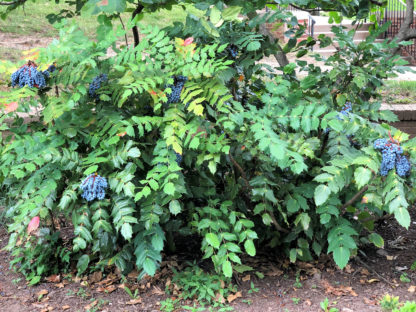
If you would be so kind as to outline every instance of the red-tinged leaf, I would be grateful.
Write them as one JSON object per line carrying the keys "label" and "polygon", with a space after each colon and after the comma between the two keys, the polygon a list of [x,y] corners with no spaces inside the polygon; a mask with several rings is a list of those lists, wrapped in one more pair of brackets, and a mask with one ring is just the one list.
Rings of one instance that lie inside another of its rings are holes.
{"label": "red-tinged leaf", "polygon": [[29,234],[34,231],[39,227],[40,219],[38,216],[36,216],[29,222],[28,227],[27,229],[28,233]]}
{"label": "red-tinged leaf", "polygon": [[109,1],[107,0],[103,0],[97,5],[100,6],[107,6]]}
{"label": "red-tinged leaf", "polygon": [[186,39],[185,40],[183,44],[183,46],[187,46],[193,43],[194,39],[193,37],[190,37]]}
{"label": "red-tinged leaf", "polygon": [[18,107],[18,103],[16,102],[9,102],[11,103],[6,103],[4,104],[5,110],[8,113],[16,111]]}
{"label": "red-tinged leaf", "polygon": [[125,132],[118,133],[117,136],[122,137],[123,137],[127,134],[126,130]]}

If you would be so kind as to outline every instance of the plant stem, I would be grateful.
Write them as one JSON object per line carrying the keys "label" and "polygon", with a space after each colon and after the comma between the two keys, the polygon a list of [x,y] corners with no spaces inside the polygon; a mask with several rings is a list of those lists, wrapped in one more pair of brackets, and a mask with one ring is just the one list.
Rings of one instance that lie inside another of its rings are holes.
{"label": "plant stem", "polygon": [[[245,181],[246,187],[250,192],[251,194],[252,188],[250,185],[246,175],[243,169],[242,168],[233,157],[230,150],[229,154],[230,160],[239,171],[243,180]],[[280,232],[289,233],[289,231],[280,226],[280,225],[277,221],[273,213],[273,212],[270,211],[269,214],[276,229]]]}
{"label": "plant stem", "polygon": [[122,19],[120,13],[118,16],[122,26],[125,32],[124,36],[125,38],[126,45],[128,48],[128,40],[125,26]]}
{"label": "plant stem", "polygon": [[[137,45],[141,42],[140,41],[137,25],[133,26],[132,30],[134,38],[134,47],[139,46]],[[142,4],[138,3],[138,4],[134,12],[133,11],[132,19],[134,19],[137,15],[141,13],[144,8],[144,7]]]}

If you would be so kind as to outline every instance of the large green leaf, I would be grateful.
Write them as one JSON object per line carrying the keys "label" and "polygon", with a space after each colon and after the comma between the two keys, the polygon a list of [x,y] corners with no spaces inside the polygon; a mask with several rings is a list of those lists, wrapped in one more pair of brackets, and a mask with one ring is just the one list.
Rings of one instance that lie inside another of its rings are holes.
{"label": "large green leaf", "polygon": [[342,269],[346,266],[349,260],[350,256],[350,250],[346,247],[341,246],[333,250],[333,258],[336,264]]}
{"label": "large green leaf", "polygon": [[315,190],[314,197],[315,203],[318,207],[319,206],[326,202],[328,198],[331,193],[331,191],[329,187],[325,185],[321,184],[322,185],[317,186]]}
{"label": "large green leaf", "polygon": [[400,207],[396,209],[395,208],[394,215],[399,224],[406,228],[407,229],[409,228],[411,220],[409,213],[407,209],[403,207]]}
{"label": "large green leaf", "polygon": [[209,245],[213,246],[213,247],[218,249],[220,244],[220,242],[216,234],[212,233],[207,233],[205,236],[205,238]]}

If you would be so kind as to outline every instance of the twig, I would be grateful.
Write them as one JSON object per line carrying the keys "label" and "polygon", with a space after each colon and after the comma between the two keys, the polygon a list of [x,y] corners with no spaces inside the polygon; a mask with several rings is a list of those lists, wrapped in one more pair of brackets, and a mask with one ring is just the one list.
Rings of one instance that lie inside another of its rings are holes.
{"label": "twig", "polygon": [[[245,181],[246,187],[251,193],[252,188],[243,169],[242,168],[233,157],[231,154],[231,150],[229,153],[230,160],[239,171],[243,180]],[[273,212],[270,211],[269,214],[276,229],[281,232],[288,233],[289,233],[289,231],[280,226],[280,225],[277,221],[273,213]]]}
{"label": "twig", "polygon": [[357,256],[354,259],[367,269],[369,271],[373,273],[379,277],[382,280],[393,288],[396,286],[384,277],[381,275],[371,267],[369,266]]}
{"label": "twig", "polygon": [[125,39],[126,45],[128,48],[128,41],[126,29],[120,14],[118,16],[122,26],[125,32],[124,37],[125,35]]}
{"label": "twig", "polygon": [[341,210],[343,210],[348,207],[348,206],[352,204],[357,200],[368,190],[369,186],[367,185],[364,187],[357,193],[348,201],[341,207]]}

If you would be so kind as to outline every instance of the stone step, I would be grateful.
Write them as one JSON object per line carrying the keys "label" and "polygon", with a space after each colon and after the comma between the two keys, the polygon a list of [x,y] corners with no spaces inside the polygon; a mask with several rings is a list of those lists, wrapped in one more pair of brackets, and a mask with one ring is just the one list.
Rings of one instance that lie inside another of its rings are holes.
{"label": "stone step", "polygon": [[[358,40],[362,40],[366,39],[369,35],[369,32],[367,31],[357,31],[355,34],[354,39]],[[316,38],[321,34],[322,34],[328,37],[333,38],[335,37],[335,34],[332,32],[331,31],[327,32],[318,32],[314,31],[314,37]]]}
{"label": "stone step", "polygon": [[[331,51],[332,53],[336,51],[336,49],[339,45],[338,42],[334,41],[333,45],[330,45],[326,47],[322,48],[321,49],[318,45],[314,47],[314,52],[319,53],[325,51]],[[358,45],[359,43],[363,41],[364,40],[359,39],[355,39],[354,42],[354,43]],[[375,42],[383,42],[383,39],[376,39]]]}
{"label": "stone step", "polygon": [[[316,23],[314,26],[314,32],[331,32],[332,25],[333,26],[343,26],[347,29],[346,30],[356,29],[357,25],[347,24],[332,24],[324,23],[326,24]],[[367,23],[365,24],[364,24],[357,30],[362,31],[368,31],[370,27],[373,24]]]}

